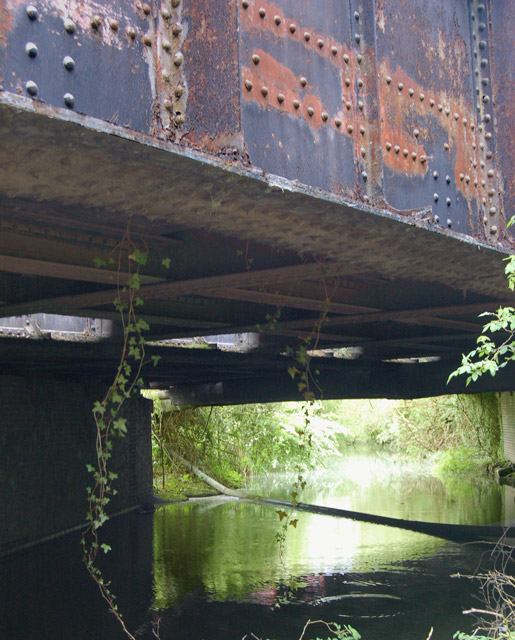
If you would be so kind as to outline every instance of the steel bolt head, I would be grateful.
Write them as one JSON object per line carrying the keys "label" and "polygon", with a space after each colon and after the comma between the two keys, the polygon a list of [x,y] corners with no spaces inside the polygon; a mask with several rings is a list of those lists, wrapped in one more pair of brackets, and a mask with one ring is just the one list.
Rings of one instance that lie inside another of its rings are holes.
{"label": "steel bolt head", "polygon": [[485,132],[485,139],[489,140],[492,139],[492,134],[491,132],[487,132],[486,134]]}
{"label": "steel bolt head", "polygon": [[99,29],[102,23],[102,17],[99,15],[94,15],[91,21],[91,27],[94,29]]}
{"label": "steel bolt head", "polygon": [[342,120],[338,117],[337,116],[334,120],[334,123],[336,127],[340,128],[342,124]]}
{"label": "steel bolt head", "polygon": [[307,85],[307,78],[303,76],[300,79],[300,84],[303,88],[304,87]]}
{"label": "steel bolt head", "polygon": [[364,126],[365,125],[360,125],[359,130],[361,135],[364,135],[366,131],[366,130]]}
{"label": "steel bolt head", "polygon": [[162,16],[164,20],[168,20],[171,18],[171,14],[170,10],[166,7],[163,7],[161,13]]}
{"label": "steel bolt head", "polygon": [[73,71],[75,67],[75,63],[74,59],[70,56],[65,56],[63,59],[63,65],[65,69],[69,71]]}
{"label": "steel bolt head", "polygon": [[274,17],[274,21],[277,26],[279,26],[281,24],[282,20],[280,16],[279,15],[275,15]]}
{"label": "steel bolt head", "polygon": [[143,12],[145,15],[149,15],[151,12],[151,8],[149,4],[145,3],[142,7]]}
{"label": "steel bolt head", "polygon": [[324,46],[324,40],[320,38],[317,41],[317,45],[321,50]]}
{"label": "steel bolt head", "polygon": [[495,176],[495,173],[493,169],[489,169],[487,173],[487,176],[491,178]]}
{"label": "steel bolt head", "polygon": [[182,25],[179,23],[174,23],[173,27],[172,28],[172,32],[174,36],[179,36],[183,29]]}
{"label": "steel bolt head", "polygon": [[258,12],[260,18],[264,19],[266,16],[266,10],[264,8],[260,8]]}
{"label": "steel bolt head", "polygon": [[360,150],[361,156],[364,157],[366,156],[366,151],[365,147],[361,147]]}
{"label": "steel bolt head", "polygon": [[25,51],[27,55],[31,58],[35,58],[38,54],[38,48],[36,44],[32,42],[28,42],[25,46]]}
{"label": "steel bolt head", "polygon": [[241,5],[244,10],[248,9],[249,5],[249,1],[247,0],[242,0]]}
{"label": "steel bolt head", "polygon": [[438,193],[434,193],[433,196],[434,201],[437,202],[438,202],[439,198],[439,194]]}
{"label": "steel bolt head", "polygon": [[63,97],[63,99],[65,106],[71,109],[73,108],[75,104],[75,100],[74,96],[70,93],[65,93]]}
{"label": "steel bolt head", "polygon": [[450,184],[451,182],[451,177],[448,175],[447,174],[445,179],[447,184]]}
{"label": "steel bolt head", "polygon": [[413,151],[411,155],[412,159],[415,160],[417,159],[417,153]]}
{"label": "steel bolt head", "polygon": [[304,35],[304,39],[306,42],[310,41],[311,35],[309,32],[305,32]]}
{"label": "steel bolt head", "polygon": [[450,108],[448,107],[446,107],[444,111],[445,115],[448,116],[450,115]]}
{"label": "steel bolt head", "polygon": [[488,104],[490,101],[490,97],[487,95],[483,95],[482,100],[484,104]]}
{"label": "steel bolt head", "polygon": [[400,150],[400,146],[399,145],[395,145],[394,148],[394,152],[395,154],[399,154]]}
{"label": "steel bolt head", "polygon": [[143,42],[145,45],[150,47],[152,44],[152,39],[150,35],[146,34],[143,37]]}
{"label": "steel bolt head", "polygon": [[438,179],[439,175],[439,174],[436,170],[434,171],[433,172],[433,177],[436,181]]}
{"label": "steel bolt head", "polygon": [[398,90],[401,91],[403,90],[404,86],[405,85],[401,82],[399,83],[398,84]]}
{"label": "steel bolt head", "polygon": [[449,149],[449,145],[446,141],[443,146],[444,150],[448,151]]}
{"label": "steel bolt head", "polygon": [[262,94],[265,98],[268,94],[268,88],[266,86],[262,86],[261,91]]}
{"label": "steel bolt head", "polygon": [[358,87],[362,88],[364,86],[364,82],[363,79],[359,78],[357,82],[358,86]]}
{"label": "steel bolt head", "polygon": [[321,115],[322,120],[325,122],[328,120],[329,116],[329,114],[328,113],[324,111]]}
{"label": "steel bolt head", "polygon": [[479,49],[483,50],[487,48],[487,44],[486,41],[483,40],[478,43]]}
{"label": "steel bolt head", "polygon": [[490,229],[490,234],[495,235],[497,232],[498,231],[497,226],[493,225]]}
{"label": "steel bolt head", "polygon": [[439,216],[437,215],[435,215],[433,219],[436,224],[438,224],[440,221]]}
{"label": "steel bolt head", "polygon": [[365,183],[368,179],[368,175],[366,171],[363,171],[362,174],[363,181],[365,181]]}
{"label": "steel bolt head", "polygon": [[27,15],[30,20],[34,21],[38,19],[38,12],[37,8],[33,5],[28,5],[26,9],[26,11]]}
{"label": "steel bolt head", "polygon": [[251,91],[253,87],[253,84],[251,80],[250,79],[246,79],[245,82],[245,89],[246,87],[247,91]]}
{"label": "steel bolt head", "polygon": [[360,65],[363,60],[363,58],[362,54],[358,53],[356,56],[356,60]]}
{"label": "steel bolt head", "polygon": [[32,97],[33,97],[37,96],[38,92],[38,85],[33,81],[30,80],[26,82],[25,87],[27,93]]}
{"label": "steel bolt head", "polygon": [[285,98],[284,94],[280,93],[277,96],[277,100],[280,104],[284,103],[285,99]]}
{"label": "steel bolt head", "polygon": [[488,193],[489,196],[492,197],[494,196],[496,192],[495,189],[491,188],[489,188]]}
{"label": "steel bolt head", "polygon": [[350,78],[345,78],[345,84],[347,87],[351,85],[351,81]]}
{"label": "steel bolt head", "polygon": [[392,80],[391,76],[386,76],[385,80],[387,84],[391,84]]}
{"label": "steel bolt head", "polygon": [[66,18],[65,20],[64,18],[64,28],[67,33],[72,34],[76,31],[76,27],[74,22],[70,18]]}
{"label": "steel bolt head", "polygon": [[346,101],[345,104],[347,110],[351,110],[352,106],[351,102],[350,101]]}
{"label": "steel bolt head", "polygon": [[260,61],[260,56],[257,54],[253,54],[252,57],[252,62],[256,65],[258,65]]}
{"label": "steel bolt head", "polygon": [[331,45],[331,53],[335,56],[337,55],[338,51],[337,47],[333,45],[332,47]]}
{"label": "steel bolt head", "polygon": [[344,54],[343,57],[345,63],[348,64],[350,59],[350,58],[348,54]]}
{"label": "steel bolt head", "polygon": [[490,215],[492,215],[492,216],[497,214],[497,208],[495,206],[491,206],[489,210]]}
{"label": "steel bolt head", "polygon": [[293,23],[292,22],[289,26],[289,30],[291,34],[294,34],[296,32],[297,28],[295,24]]}
{"label": "steel bolt head", "polygon": [[405,148],[404,147],[403,152],[404,157],[407,157],[409,153],[409,150]]}
{"label": "steel bolt head", "polygon": [[438,104],[438,106],[437,107],[439,112],[442,112],[443,108],[443,105],[442,104]]}
{"label": "steel bolt head", "polygon": [[420,159],[421,164],[425,164],[427,160],[427,159],[425,155],[422,155],[421,154]]}
{"label": "steel bolt head", "polygon": [[449,217],[447,220],[447,225],[450,229],[452,226],[452,221]]}
{"label": "steel bolt head", "polygon": [[314,108],[310,106],[310,107],[307,108],[307,112],[310,117],[312,117],[314,114]]}
{"label": "steel bolt head", "polygon": [[485,114],[483,118],[483,121],[486,122],[490,122],[491,118],[491,115],[489,114]]}
{"label": "steel bolt head", "polygon": [[134,27],[128,27],[127,30],[127,34],[130,39],[133,40],[136,38],[136,31]]}
{"label": "steel bolt head", "polygon": [[354,130],[354,128],[350,123],[347,127],[347,130],[349,134],[352,134]]}
{"label": "steel bolt head", "polygon": [[415,137],[419,137],[420,133],[419,129],[415,128],[413,133]]}
{"label": "steel bolt head", "polygon": [[387,141],[385,145],[386,150],[389,151],[390,151],[392,147],[392,143],[388,141]]}
{"label": "steel bolt head", "polygon": [[468,185],[470,182],[470,176],[467,174],[465,177],[465,181]]}
{"label": "steel bolt head", "polygon": [[410,96],[413,96],[414,94],[414,90],[413,88],[409,88],[409,91],[408,92]]}
{"label": "steel bolt head", "polygon": [[452,202],[450,197],[447,197],[446,200],[446,204],[448,207],[451,205],[451,201]]}
{"label": "steel bolt head", "polygon": [[110,19],[109,21],[109,25],[112,31],[118,31],[119,27],[119,25],[118,21],[114,19]]}
{"label": "steel bolt head", "polygon": [[293,103],[292,103],[295,109],[299,109],[300,105],[300,101],[297,99],[293,99]]}
{"label": "steel bolt head", "polygon": [[487,67],[488,65],[488,60],[486,58],[482,58],[480,62],[480,66],[483,68]]}
{"label": "steel bolt head", "polygon": [[425,94],[424,93],[420,93],[419,96],[420,101],[424,101],[425,97]]}
{"label": "steel bolt head", "polygon": [[167,40],[163,40],[162,43],[162,48],[166,51],[170,51],[172,47],[171,43]]}
{"label": "steel bolt head", "polygon": [[429,101],[430,107],[434,107],[435,103],[434,99],[431,98]]}
{"label": "steel bolt head", "polygon": [[361,112],[362,111],[364,110],[364,105],[363,101],[358,101],[358,108]]}
{"label": "steel bolt head", "polygon": [[361,41],[361,35],[359,34],[355,34],[354,38],[357,44],[358,42],[358,45]]}
{"label": "steel bolt head", "polygon": [[356,21],[359,21],[360,15],[358,11],[355,11],[354,13],[354,17]]}
{"label": "steel bolt head", "polygon": [[184,58],[183,54],[180,52],[176,52],[174,55],[173,60],[174,64],[176,67],[180,67],[183,64]]}

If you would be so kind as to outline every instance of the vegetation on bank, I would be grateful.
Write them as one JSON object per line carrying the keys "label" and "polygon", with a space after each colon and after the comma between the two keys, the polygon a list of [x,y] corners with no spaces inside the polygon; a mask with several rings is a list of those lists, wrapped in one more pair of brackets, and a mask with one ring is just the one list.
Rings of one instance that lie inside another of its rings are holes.
{"label": "vegetation on bank", "polygon": [[481,475],[502,461],[501,430],[498,400],[496,394],[476,394],[422,399],[410,401],[376,400],[336,400],[317,402],[312,406],[310,421],[312,444],[309,448],[299,447],[298,430],[303,427],[304,419],[300,403],[278,403],[217,407],[177,407],[166,401],[154,400],[153,428],[154,432],[153,451],[156,493],[165,499],[177,499],[193,495],[206,495],[210,489],[180,465],[169,460],[165,448],[176,452],[223,484],[236,488],[243,486],[248,477],[275,471],[293,470],[300,465],[320,466],[328,456],[339,455],[347,449],[359,445],[375,445],[411,458],[430,460],[437,475],[458,474]]}

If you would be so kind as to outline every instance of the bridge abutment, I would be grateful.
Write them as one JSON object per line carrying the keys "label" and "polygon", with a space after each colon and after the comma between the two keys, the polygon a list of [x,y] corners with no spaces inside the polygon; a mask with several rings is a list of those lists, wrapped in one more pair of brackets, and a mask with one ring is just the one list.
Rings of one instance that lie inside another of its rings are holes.
{"label": "bridge abutment", "polygon": [[[2,517],[0,527],[0,555],[46,539],[80,526],[85,522],[87,509],[87,488],[91,483],[91,477],[86,468],[87,463],[94,464],[96,458],[95,445],[96,432],[92,412],[93,402],[103,399],[107,386],[96,381],[73,379],[69,380],[28,374],[23,376],[13,375],[0,375],[0,403],[2,407],[2,428],[0,432],[0,449],[4,452],[0,465],[0,510]],[[118,493],[111,502],[109,511],[114,514],[148,503],[152,495],[152,472],[150,430],[150,402],[139,396],[128,400],[124,408],[124,415],[127,419],[128,433],[114,448],[111,468],[120,476],[115,482]]]}

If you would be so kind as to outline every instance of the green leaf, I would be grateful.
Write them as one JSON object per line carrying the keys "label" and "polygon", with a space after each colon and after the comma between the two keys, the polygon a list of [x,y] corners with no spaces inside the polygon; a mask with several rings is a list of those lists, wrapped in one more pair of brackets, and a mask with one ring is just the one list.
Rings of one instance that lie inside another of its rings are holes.
{"label": "green leaf", "polygon": [[129,258],[141,266],[145,265],[148,259],[148,252],[143,252],[138,249],[135,249],[133,253],[129,255]]}
{"label": "green leaf", "polygon": [[170,268],[171,260],[168,256],[167,258],[162,259],[161,264],[167,269],[169,269]]}
{"label": "green leaf", "polygon": [[106,261],[101,258],[97,257],[96,256],[93,260],[93,262],[96,268],[100,268],[105,266],[107,265]]}
{"label": "green leaf", "polygon": [[161,355],[151,355],[151,359],[154,367],[158,364],[162,357]]}

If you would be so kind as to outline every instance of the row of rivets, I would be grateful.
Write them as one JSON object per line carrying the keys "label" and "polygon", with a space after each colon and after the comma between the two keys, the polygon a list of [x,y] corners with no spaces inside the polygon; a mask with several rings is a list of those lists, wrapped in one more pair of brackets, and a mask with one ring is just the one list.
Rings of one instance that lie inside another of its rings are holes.
{"label": "row of rivets", "polygon": [[183,27],[181,21],[181,5],[180,0],[172,0],[170,9],[166,4],[160,9],[164,24],[164,33],[161,39],[161,47],[167,55],[161,58],[162,71],[161,76],[164,83],[164,94],[162,102],[166,115],[163,119],[166,128],[170,131],[176,129],[184,124],[186,119],[185,113],[187,96],[186,88],[181,74],[183,65],[185,60],[184,55],[180,49],[183,44]]}

